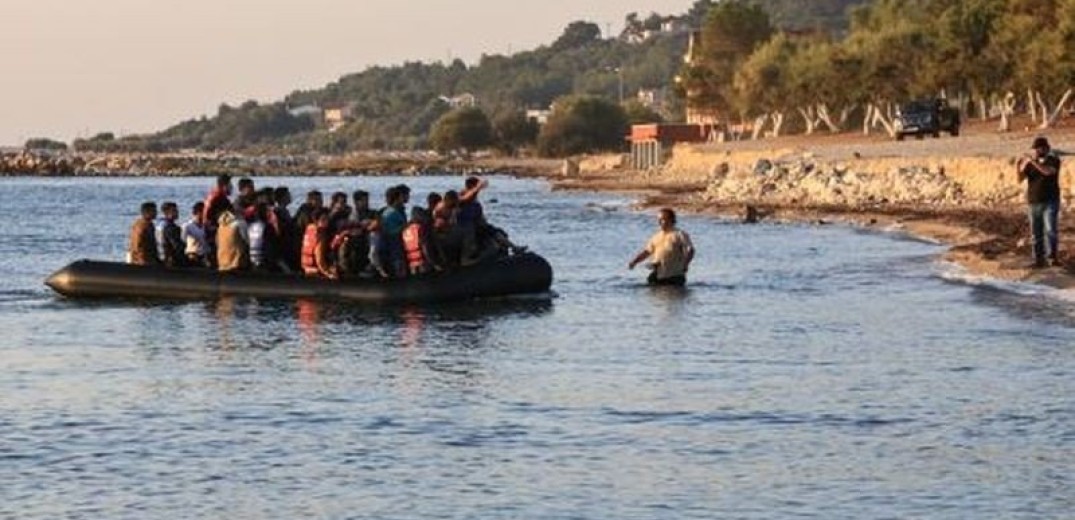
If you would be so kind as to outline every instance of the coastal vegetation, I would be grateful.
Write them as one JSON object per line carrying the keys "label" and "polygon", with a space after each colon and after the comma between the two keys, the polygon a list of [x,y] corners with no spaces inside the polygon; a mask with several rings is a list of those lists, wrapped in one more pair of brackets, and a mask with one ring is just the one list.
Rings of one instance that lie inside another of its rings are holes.
{"label": "coastal vegetation", "polygon": [[[1001,130],[1009,129],[1013,115],[1028,113],[1041,128],[1055,125],[1075,99],[1075,0],[829,0],[806,2],[794,0],[697,0],[687,12],[677,16],[626,14],[623,32],[603,35],[600,26],[583,20],[570,23],[556,40],[539,48],[508,54],[485,54],[472,65],[459,60],[371,67],[316,89],[295,91],[275,103],[222,104],[215,115],[187,120],[157,133],[119,137],[107,132],[73,142],[75,150],[109,152],[233,151],[284,154],[433,149],[469,152],[486,148],[510,155],[529,150],[548,155],[621,148],[623,131],[613,140],[611,132],[628,124],[685,120],[685,106],[704,107],[724,125],[742,127],[752,138],[796,132],[895,131],[893,120],[898,103],[922,97],[945,97],[968,118],[996,119]],[[582,125],[572,111],[598,108],[603,121]],[[685,64],[691,32],[699,35]],[[576,136],[572,132],[610,132]]]}
{"label": "coastal vegetation", "polygon": [[795,126],[808,134],[823,126],[834,133],[847,130],[853,119],[867,132],[879,128],[894,136],[893,118],[897,104],[912,98],[946,98],[966,115],[984,119],[996,118],[1002,131],[1009,130],[1012,115],[1022,109],[1042,128],[1053,126],[1069,110],[1075,79],[1075,0],[876,0],[851,10],[849,32],[842,36],[826,32],[773,30],[768,13],[746,1],[723,1],[711,9],[703,29],[700,49],[682,76],[682,91],[696,104],[716,109],[725,121],[735,121],[751,128],[756,138],[762,131],[780,136],[791,113],[799,116]]}
{"label": "coastal vegetation", "polygon": [[[626,101],[629,121],[682,120],[683,102],[670,87],[681,66],[691,29],[699,27],[715,1],[699,0],[684,14],[676,16],[628,13],[621,34],[603,34],[598,24],[582,21],[571,22],[554,42],[534,49],[508,54],[488,53],[471,65],[457,59],[446,63],[406,63],[396,66],[377,66],[344,77],[319,89],[294,91],[278,102],[266,103],[249,101],[238,106],[222,105],[215,115],[189,119],[157,133],[117,137],[108,132],[74,141],[74,148],[81,151],[144,152],[185,150],[299,153],[310,151],[338,153],[360,150],[402,150],[431,148],[434,124],[453,110],[452,99],[463,94],[473,94],[476,105],[494,125],[492,147],[510,153],[535,145],[538,134],[518,120],[528,110],[549,110],[557,99],[570,96],[597,96],[613,102]],[[809,8],[787,0],[761,0],[772,12],[778,26],[790,28],[820,27],[825,31],[839,31],[846,27],[845,7],[865,0],[828,0]],[[325,108],[344,107],[346,115],[335,126],[323,118]],[[650,92],[654,99],[644,110],[631,102],[640,90]],[[316,107],[319,112],[301,110],[305,107]]]}

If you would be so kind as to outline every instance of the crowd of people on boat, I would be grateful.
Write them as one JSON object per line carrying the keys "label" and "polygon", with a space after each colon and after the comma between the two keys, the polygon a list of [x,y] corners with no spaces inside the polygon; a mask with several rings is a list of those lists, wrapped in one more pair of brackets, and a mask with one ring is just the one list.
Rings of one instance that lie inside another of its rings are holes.
{"label": "crowd of people on boat", "polygon": [[240,178],[234,197],[231,176],[221,174],[205,200],[192,205],[190,219],[180,225],[179,206],[170,200],[158,205],[154,202],[145,202],[131,229],[127,262],[139,265],[161,265],[171,268],[207,268],[223,272],[254,271],[273,273],[300,273],[304,276],[331,279],[379,278],[396,279],[458,269],[498,256],[525,252],[525,248],[513,244],[504,231],[488,223],[479,196],[489,182],[472,176],[466,179],[462,190],[428,194],[424,205],[410,206],[411,190],[405,183],[388,188],[384,195],[384,207],[374,210],[367,191],[333,193],[326,204],[321,191],[310,191],[293,216],[289,209],[292,196],[287,186],[257,188],[252,178]]}

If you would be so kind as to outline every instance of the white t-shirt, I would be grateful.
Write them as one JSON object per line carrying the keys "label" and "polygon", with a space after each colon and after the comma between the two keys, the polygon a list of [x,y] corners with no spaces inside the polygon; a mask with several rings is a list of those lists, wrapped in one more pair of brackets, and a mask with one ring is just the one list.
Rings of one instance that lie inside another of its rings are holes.
{"label": "white t-shirt", "polygon": [[266,224],[260,220],[256,220],[248,225],[248,231],[250,251],[250,260],[256,266],[261,266],[264,261],[264,254],[265,240]]}
{"label": "white t-shirt", "polygon": [[687,233],[677,229],[669,231],[659,230],[647,243],[645,250],[648,251],[658,279],[665,279],[677,276],[684,276],[687,270],[687,260],[693,252],[693,245]]}
{"label": "white t-shirt", "polygon": [[185,254],[189,255],[195,254],[202,258],[208,253],[208,249],[206,240],[204,227],[201,226],[192,218],[185,223],[181,230],[181,237],[185,245]]}

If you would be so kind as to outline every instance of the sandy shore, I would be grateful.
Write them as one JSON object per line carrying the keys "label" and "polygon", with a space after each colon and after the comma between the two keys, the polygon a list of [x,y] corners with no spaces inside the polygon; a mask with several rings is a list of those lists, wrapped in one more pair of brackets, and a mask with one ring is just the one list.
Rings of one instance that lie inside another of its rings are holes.
{"label": "sandy shore", "polygon": [[[1029,229],[1023,197],[1026,188],[1015,180],[1014,159],[1025,152],[1036,132],[1028,131],[997,134],[992,124],[969,125],[960,137],[898,142],[879,136],[846,135],[798,136],[757,141],[676,147],[669,161],[661,168],[643,172],[625,169],[618,155],[583,159],[578,174],[563,176],[559,164],[530,165],[550,177],[556,189],[628,192],[643,195],[643,207],[670,206],[682,211],[745,219],[747,208],[752,206],[761,220],[785,220],[823,224],[838,223],[889,231],[894,229],[951,246],[943,258],[964,266],[970,273],[1006,280],[1041,284],[1065,290],[1075,290],[1075,251],[1065,246],[1075,235],[1075,215],[1061,211],[1061,267],[1030,269]],[[1055,150],[1075,154],[1075,127],[1047,131]],[[1066,209],[1074,202],[1071,178],[1075,155],[1066,155],[1062,173]]]}

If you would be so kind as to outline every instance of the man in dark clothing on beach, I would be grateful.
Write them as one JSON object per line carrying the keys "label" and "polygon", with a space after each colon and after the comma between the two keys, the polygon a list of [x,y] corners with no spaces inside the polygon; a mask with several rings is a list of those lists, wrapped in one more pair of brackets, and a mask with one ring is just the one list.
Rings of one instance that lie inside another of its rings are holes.
{"label": "man in dark clothing on beach", "polygon": [[1027,197],[1029,221],[1032,233],[1034,261],[1032,267],[1037,268],[1046,267],[1046,257],[1053,266],[1061,266],[1058,251],[1058,217],[1060,202],[1059,176],[1061,163],[1059,158],[1052,150],[1046,137],[1037,137],[1032,144],[1034,155],[1021,157],[1017,162],[1017,172],[1020,182],[1027,180]]}

